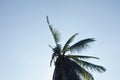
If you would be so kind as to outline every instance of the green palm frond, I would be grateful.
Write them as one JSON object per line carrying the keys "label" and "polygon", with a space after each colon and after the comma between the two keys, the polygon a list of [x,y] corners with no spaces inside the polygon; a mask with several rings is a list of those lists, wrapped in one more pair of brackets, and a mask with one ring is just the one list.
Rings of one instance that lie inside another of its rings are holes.
{"label": "green palm frond", "polygon": [[104,67],[90,63],[82,60],[80,60],[77,58],[71,58],[74,59],[76,61],[78,62],[76,63],[80,63],[78,64],[88,69],[96,71],[100,73],[107,71],[106,70]]}
{"label": "green palm frond", "polygon": [[50,68],[52,65],[52,63],[55,58],[56,54],[54,53],[53,52],[52,57],[50,63]]}
{"label": "green palm frond", "polygon": [[61,55],[61,46],[62,45],[58,44],[57,45],[53,50],[53,52],[57,54],[57,55]]}
{"label": "green palm frond", "polygon": [[46,16],[47,21],[48,25],[50,25],[48,16]]}
{"label": "green palm frond", "polygon": [[74,58],[85,59],[89,59],[91,58],[96,59],[100,59],[97,57],[90,56],[86,56],[74,55],[68,55],[66,56],[70,58]]}
{"label": "green palm frond", "polygon": [[81,76],[86,80],[94,80],[94,76],[93,78],[92,74],[87,71],[82,67],[80,65],[73,61],[72,66],[73,64],[74,70],[77,72],[75,73],[79,73],[80,78]]}
{"label": "green palm frond", "polygon": [[51,26],[53,25],[50,25],[48,16],[45,18],[47,18],[47,22],[51,32],[55,41],[56,45],[59,43],[60,39],[60,32],[59,34],[58,30],[55,29]]}
{"label": "green palm frond", "polygon": [[94,80],[94,78],[91,73],[90,73],[83,68],[79,66],[80,67],[78,71],[83,77],[85,80]]}
{"label": "green palm frond", "polygon": [[64,71],[63,76],[67,78],[64,80],[81,80],[80,76],[79,75],[77,71],[76,73],[76,70],[74,69],[76,69],[74,65],[75,64],[77,63],[72,62],[74,61],[68,58],[69,57],[64,57],[63,60],[63,73]]}
{"label": "green palm frond", "polygon": [[[71,69],[68,71],[67,72],[65,68],[63,71],[64,73],[63,74],[64,80],[81,80],[78,73],[73,69],[74,70]],[[68,66],[68,68],[69,68],[69,67]]]}
{"label": "green palm frond", "polygon": [[79,65],[79,64],[72,60],[67,57],[65,57],[64,60],[63,64],[64,63],[63,65],[64,67],[63,66],[65,74],[67,74],[67,77],[71,79],[69,80],[81,80],[81,76],[86,80],[94,80],[93,76],[87,71]]}
{"label": "green palm frond", "polygon": [[76,35],[78,35],[78,33],[75,34],[71,37],[70,37],[63,48],[62,52],[63,50],[63,54],[65,54],[65,53],[68,49],[69,48],[69,44],[72,42]]}
{"label": "green palm frond", "polygon": [[49,26],[49,27],[54,38],[56,44],[58,44],[60,40],[60,34],[55,28],[54,30],[52,26]]}
{"label": "green palm frond", "polygon": [[[54,48],[52,48],[52,49],[54,53],[53,52],[52,57],[50,63],[50,67],[51,65],[53,61],[53,59],[54,61],[56,57],[57,58],[60,54],[61,56],[61,46],[62,45],[58,44],[59,45]],[[50,47],[51,47],[51,46],[50,45]]]}
{"label": "green palm frond", "polygon": [[57,57],[57,53],[53,53],[52,56],[51,60],[50,61],[50,68],[52,65],[53,60],[54,62],[54,64]]}
{"label": "green palm frond", "polygon": [[76,43],[69,48],[71,52],[73,52],[78,51],[78,52],[82,50],[83,49],[85,49],[88,45],[88,43],[93,42],[96,40],[93,38],[88,38],[83,40],[82,40]]}

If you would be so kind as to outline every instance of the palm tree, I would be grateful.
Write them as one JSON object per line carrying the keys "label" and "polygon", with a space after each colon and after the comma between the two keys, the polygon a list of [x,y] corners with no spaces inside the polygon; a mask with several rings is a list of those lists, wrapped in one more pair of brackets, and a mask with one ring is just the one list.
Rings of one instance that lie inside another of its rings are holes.
{"label": "palm tree", "polygon": [[[52,26],[49,22],[49,20],[47,16],[46,19],[47,17],[47,22],[54,39],[56,45],[57,46],[53,47],[50,45],[49,45],[52,49],[53,51],[52,58],[50,62],[50,67],[52,63],[54,60],[55,67],[53,76],[53,80],[94,80],[94,78],[90,72],[87,71],[90,70],[95,71],[101,73],[101,72],[105,72],[106,70],[105,68],[99,65],[96,65],[92,63],[86,61],[86,59],[92,58],[96,59],[100,59],[99,58],[91,56],[86,56],[74,54],[76,52],[81,52],[81,50],[85,49],[88,45],[90,43],[95,41],[95,39],[93,38],[89,38],[81,40],[76,43],[72,45],[70,45],[70,44],[78,34],[79,33],[77,33],[70,37],[66,43],[63,47],[59,44],[60,40],[60,35],[58,31],[52,27]],[[67,53],[68,51],[69,53],[69,54]]]}

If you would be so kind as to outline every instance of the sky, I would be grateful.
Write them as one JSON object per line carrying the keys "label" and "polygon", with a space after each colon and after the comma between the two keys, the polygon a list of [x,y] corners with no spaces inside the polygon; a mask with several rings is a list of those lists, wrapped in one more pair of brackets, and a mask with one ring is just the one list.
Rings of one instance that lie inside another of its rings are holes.
{"label": "sky", "polygon": [[101,74],[95,72],[91,72],[95,78],[95,80],[120,80],[119,73],[120,75],[120,63],[119,65],[120,57],[120,22],[120,0],[0,0],[0,80],[52,80],[52,76],[54,68],[53,64],[51,68],[49,64],[51,57],[52,51],[48,45],[52,45],[55,46],[54,41],[47,24],[46,20],[46,16],[49,16],[50,23],[61,32],[61,44],[64,45],[68,38],[74,34],[75,33],[79,33],[79,34],[76,38],[73,43],[86,38],[95,38],[96,40],[97,41],[90,45],[86,50],[82,51],[81,55],[86,55],[95,56],[100,58],[100,60],[89,60],[93,63],[104,66],[107,70],[107,71]]}

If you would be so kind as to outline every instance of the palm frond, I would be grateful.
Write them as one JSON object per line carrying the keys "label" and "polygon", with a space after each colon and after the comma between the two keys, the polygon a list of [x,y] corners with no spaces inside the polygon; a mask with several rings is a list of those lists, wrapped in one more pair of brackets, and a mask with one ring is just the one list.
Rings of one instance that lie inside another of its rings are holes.
{"label": "palm frond", "polygon": [[74,55],[68,55],[66,56],[70,58],[74,58],[85,59],[89,59],[91,58],[96,59],[100,59],[97,57],[90,56],[86,56]]}
{"label": "palm frond", "polygon": [[50,25],[48,16],[46,16],[47,21],[48,25]]}
{"label": "palm frond", "polygon": [[73,64],[74,70],[77,72],[75,73],[79,73],[80,78],[81,76],[86,80],[94,80],[94,76],[93,78],[92,74],[87,71],[82,67],[80,65],[73,61],[72,66]]}
{"label": "palm frond", "polygon": [[65,74],[67,74],[68,78],[70,78],[70,80],[81,80],[81,76],[86,80],[94,80],[93,76],[87,71],[79,65],[79,64],[72,60],[67,57],[63,59],[65,59],[64,62],[64,66],[63,64],[64,68],[64,71],[66,71]]}
{"label": "palm frond", "polygon": [[66,79],[64,80],[81,80],[79,76],[78,72],[76,72],[73,61],[67,57],[64,57],[63,62],[63,77],[64,75]]}
{"label": "palm frond", "polygon": [[63,54],[65,54],[65,53],[68,49],[70,43],[72,42],[76,35],[78,35],[78,33],[75,34],[71,37],[70,37],[63,48],[62,52],[63,50]]}
{"label": "palm frond", "polygon": [[69,48],[71,52],[73,52],[78,51],[78,52],[82,50],[83,49],[85,49],[88,45],[88,43],[93,42],[96,40],[93,38],[88,38],[83,40],[77,42],[77,43],[74,44]]}
{"label": "palm frond", "polygon": [[91,73],[90,73],[83,68],[79,66],[79,68],[78,72],[81,73],[81,74],[85,80],[94,80],[94,78]]}
{"label": "palm frond", "polygon": [[53,50],[54,49],[50,44],[49,47]]}
{"label": "palm frond", "polygon": [[49,19],[47,15],[46,19],[47,17],[47,22],[50,30],[52,34],[55,41],[56,45],[59,43],[60,39],[60,32],[59,34],[58,30],[55,29],[51,26],[53,25],[50,25]]}
{"label": "palm frond", "polygon": [[56,57],[56,53],[53,53],[52,56],[50,63],[50,68],[52,65],[53,59],[54,61]]}
{"label": "palm frond", "polygon": [[76,63],[80,63],[78,64],[88,69],[96,71],[100,73],[105,72],[107,70],[102,66],[96,65],[82,60],[80,60],[77,58],[71,58],[74,59],[76,61],[78,62]]}

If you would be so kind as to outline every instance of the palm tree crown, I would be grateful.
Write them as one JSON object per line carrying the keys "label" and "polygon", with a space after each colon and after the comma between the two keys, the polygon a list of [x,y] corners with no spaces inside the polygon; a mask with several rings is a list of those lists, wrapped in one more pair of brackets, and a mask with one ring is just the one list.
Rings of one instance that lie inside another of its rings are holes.
{"label": "palm tree crown", "polygon": [[[95,41],[95,39],[93,38],[89,38],[81,40],[76,43],[72,45],[70,45],[70,44],[78,34],[79,33],[77,33],[70,37],[66,43],[63,47],[59,44],[60,39],[60,35],[58,31],[51,26],[53,25],[50,25],[48,17],[45,18],[47,18],[47,22],[54,39],[56,46],[54,48],[50,45],[49,45],[52,49],[53,51],[52,58],[50,62],[50,67],[54,59],[54,61],[55,67],[53,76],[53,80],[94,80],[94,78],[90,72],[88,72],[89,69],[100,73],[103,72],[107,71],[106,70],[105,68],[99,65],[96,65],[89,62],[85,61],[85,59],[91,59],[89,58],[99,59],[99,58],[91,56],[75,55],[70,53],[80,52],[83,48],[84,50],[88,45],[90,43]],[[69,50],[70,54],[66,54]]]}

